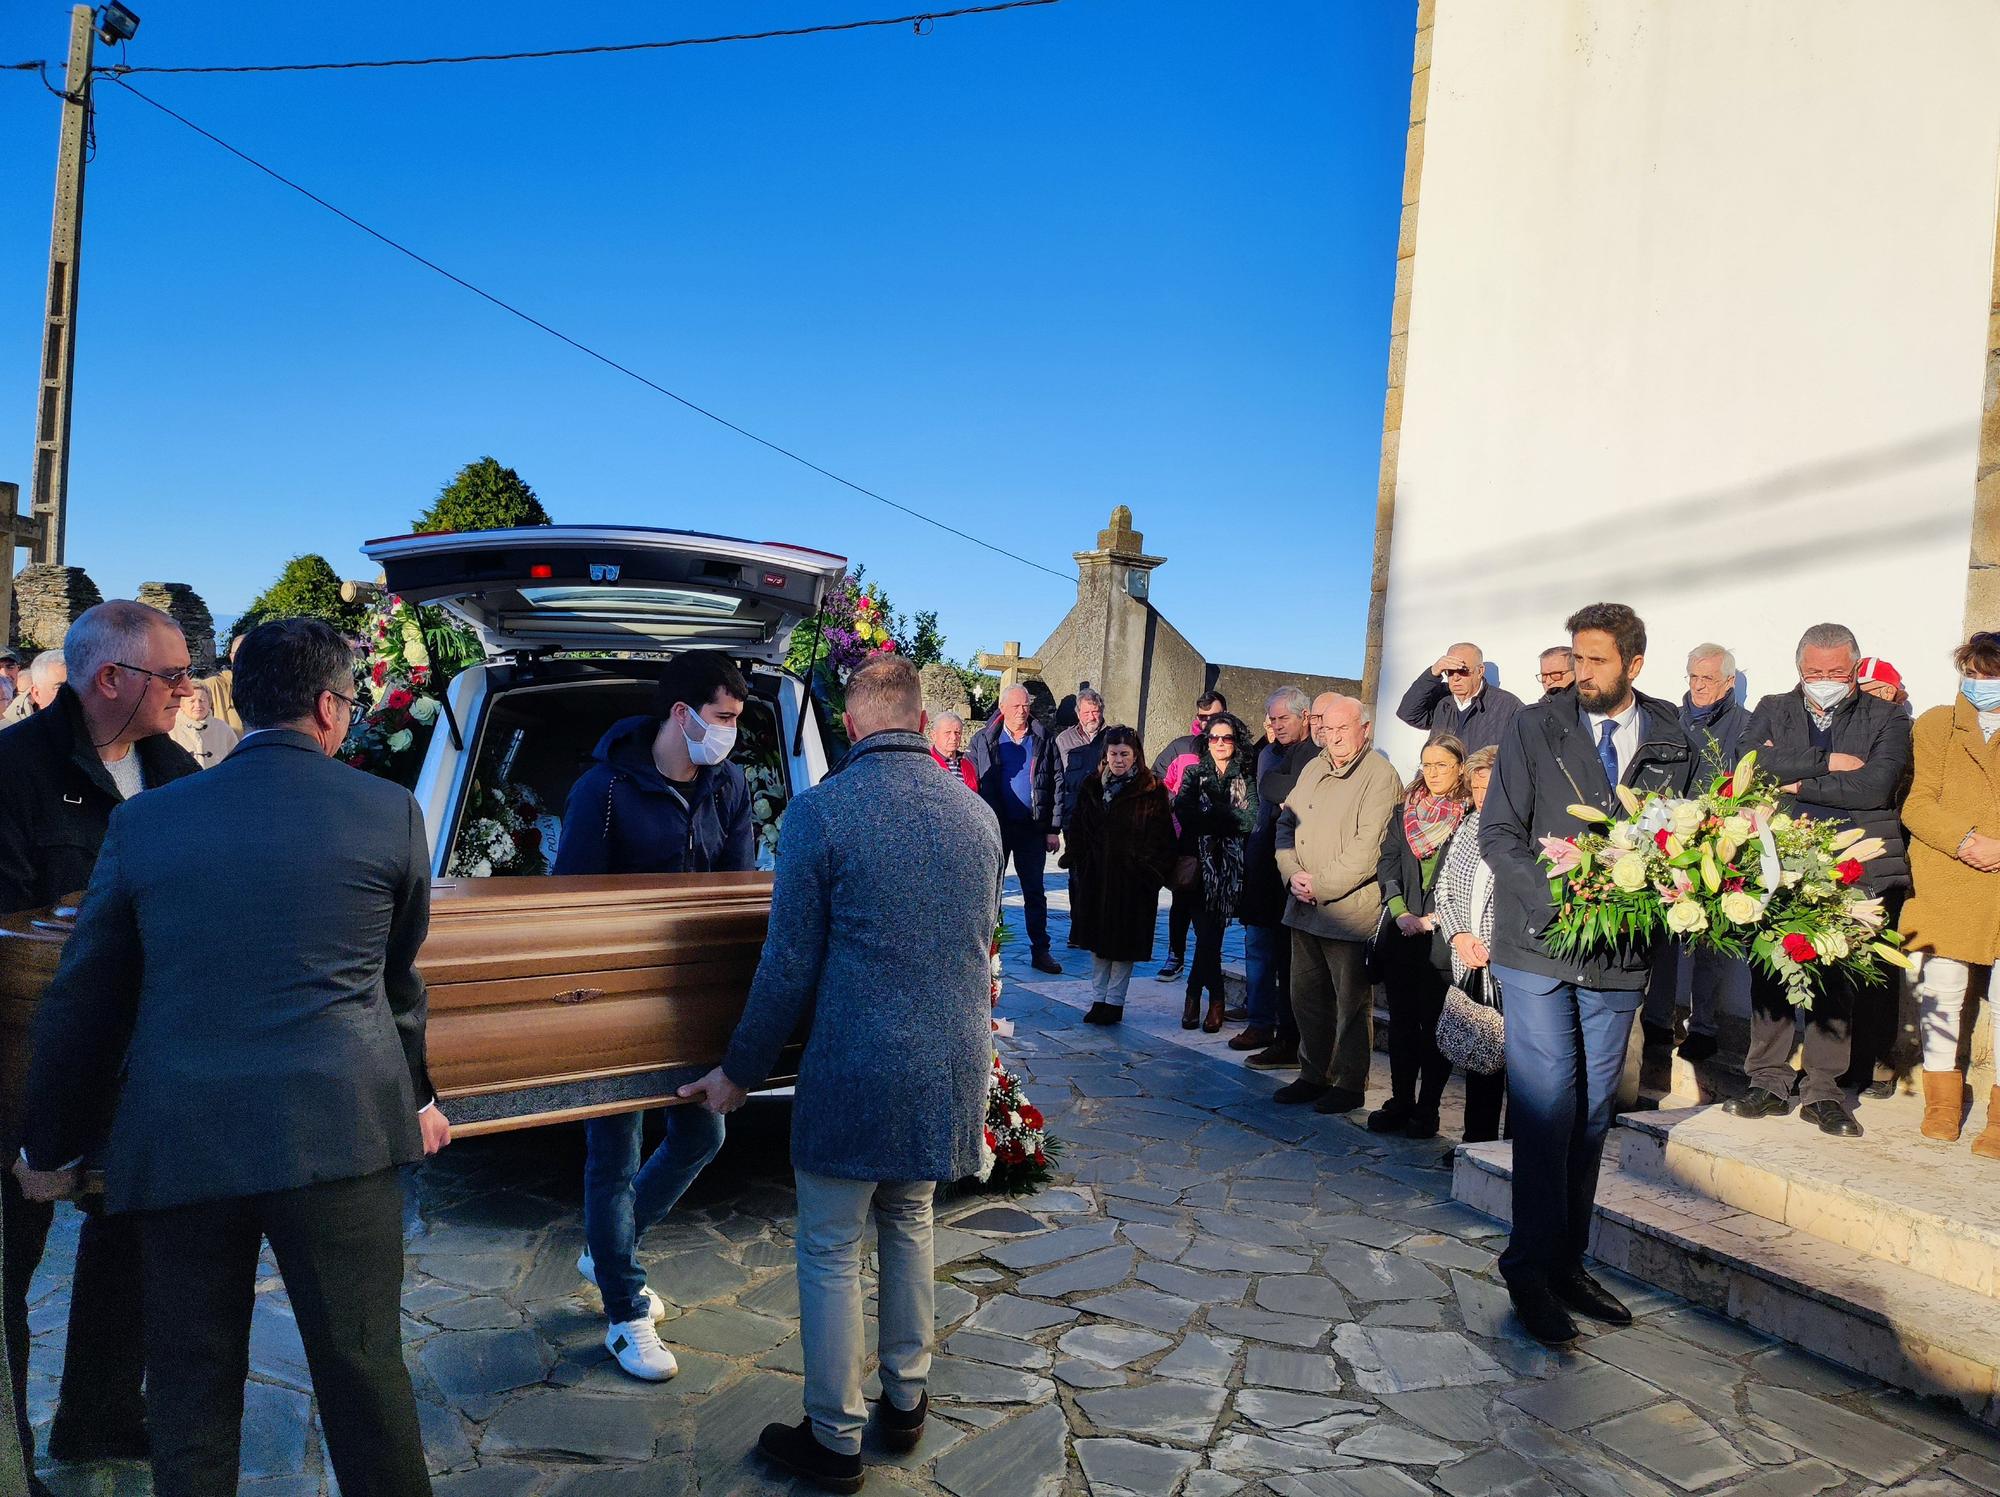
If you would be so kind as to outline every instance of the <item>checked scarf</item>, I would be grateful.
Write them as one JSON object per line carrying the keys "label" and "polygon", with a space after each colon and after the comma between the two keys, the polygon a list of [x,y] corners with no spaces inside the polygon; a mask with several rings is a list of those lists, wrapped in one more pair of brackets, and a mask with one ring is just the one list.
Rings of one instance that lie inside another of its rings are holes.
{"label": "checked scarf", "polygon": [[1405,799],[1402,815],[1404,832],[1409,845],[1420,863],[1426,861],[1442,847],[1459,825],[1467,810],[1466,802],[1436,796],[1421,782]]}

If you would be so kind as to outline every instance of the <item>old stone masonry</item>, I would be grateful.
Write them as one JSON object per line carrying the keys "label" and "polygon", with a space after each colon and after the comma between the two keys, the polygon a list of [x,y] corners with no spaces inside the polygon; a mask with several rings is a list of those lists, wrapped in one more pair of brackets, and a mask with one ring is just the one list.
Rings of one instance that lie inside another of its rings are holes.
{"label": "old stone masonry", "polygon": [[[1009,1053],[1068,1148],[1061,1186],[1014,1205],[985,1196],[953,1200],[939,1233],[939,1334],[930,1435],[907,1457],[869,1449],[869,1491],[980,1497],[1230,1497],[1486,1497],[1869,1494],[1952,1497],[2000,1493],[2000,1436],[1615,1276],[1639,1321],[1554,1355],[1517,1334],[1493,1269],[1497,1225],[1451,1201],[1439,1145],[1377,1139],[1353,1124],[1271,1106],[1277,1081],[1145,1021],[1140,1004],[1178,1012],[1178,991],[1135,984],[1133,1019],[1110,1033],[1080,1024],[1088,983],[1028,972],[1023,941],[1002,1008],[1019,1027]],[[666,1331],[683,1371],[664,1387],[635,1384],[607,1363],[596,1304],[578,1282],[577,1140],[562,1130],[460,1144],[420,1174],[412,1210],[405,1329],[440,1497],[709,1497],[791,1492],[748,1452],[764,1422],[799,1418],[801,1372],[782,1103],[758,1103],[732,1120],[732,1141],[691,1202],[644,1243],[652,1282],[679,1310]],[[244,1454],[246,1494],[318,1497],[329,1485],[296,1335],[275,1273],[260,1286]],[[45,1424],[54,1396],[67,1284],[53,1274],[34,1286],[33,1416]],[[144,1492],[144,1467],[45,1468],[62,1494]]]}

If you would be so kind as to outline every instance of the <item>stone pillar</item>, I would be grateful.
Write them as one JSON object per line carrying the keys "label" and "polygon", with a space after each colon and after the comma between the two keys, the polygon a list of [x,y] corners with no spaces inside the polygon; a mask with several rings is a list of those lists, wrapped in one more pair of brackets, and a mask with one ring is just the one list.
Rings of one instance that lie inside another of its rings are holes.
{"label": "stone pillar", "polygon": [[1418,216],[1418,201],[1423,157],[1435,0],[1419,0],[1413,62],[1413,75],[1389,351],[1374,550],[1364,658],[1363,700],[1374,706],[1378,696],[1403,403]]}
{"label": "stone pillar", "polygon": [[2000,226],[1996,227],[1993,286],[1989,314],[1982,420],[1971,533],[1971,550],[1965,614],[1966,633],[2000,627]]}
{"label": "stone pillar", "polygon": [[14,578],[16,644],[39,649],[60,648],[69,627],[82,612],[104,600],[98,589],[82,568],[51,564],[36,564],[23,568]]}
{"label": "stone pillar", "polygon": [[137,601],[160,610],[180,626],[185,637],[193,666],[198,674],[211,674],[215,668],[215,641],[213,620],[203,601],[188,584],[176,582],[145,582],[140,585],[136,595]]}
{"label": "stone pillar", "polygon": [[1113,509],[1108,527],[1100,532],[1096,549],[1073,554],[1079,569],[1078,610],[1103,618],[1103,649],[1096,671],[1084,674],[1106,698],[1106,722],[1144,727],[1150,702],[1150,670],[1155,618],[1150,602],[1150,576],[1167,558],[1143,554],[1144,535],[1133,528],[1131,509],[1121,504]]}

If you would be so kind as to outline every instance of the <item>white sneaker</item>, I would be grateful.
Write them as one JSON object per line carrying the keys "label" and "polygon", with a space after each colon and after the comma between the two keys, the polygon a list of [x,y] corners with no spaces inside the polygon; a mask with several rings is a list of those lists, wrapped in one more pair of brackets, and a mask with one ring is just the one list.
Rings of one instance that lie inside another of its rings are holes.
{"label": "white sneaker", "polygon": [[[667,1307],[662,1299],[648,1287],[643,1287],[641,1292],[651,1320],[655,1322],[664,1321],[667,1317]],[[577,1260],[578,1271],[586,1281],[597,1287],[593,1260],[586,1249]]]}
{"label": "white sneaker", "polygon": [[678,1371],[676,1359],[662,1342],[651,1320],[643,1318],[610,1325],[606,1334],[606,1345],[626,1373],[638,1379],[657,1382],[671,1379]]}

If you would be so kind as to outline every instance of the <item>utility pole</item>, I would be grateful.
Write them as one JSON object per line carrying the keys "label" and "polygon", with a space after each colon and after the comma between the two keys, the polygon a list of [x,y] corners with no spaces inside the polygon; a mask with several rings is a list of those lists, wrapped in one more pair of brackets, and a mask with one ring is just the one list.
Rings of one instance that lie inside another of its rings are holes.
{"label": "utility pole", "polygon": [[93,6],[77,5],[73,10],[56,179],[30,517],[42,527],[37,561],[59,563],[64,559],[78,286],[95,27]]}

